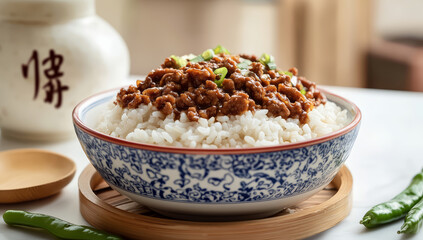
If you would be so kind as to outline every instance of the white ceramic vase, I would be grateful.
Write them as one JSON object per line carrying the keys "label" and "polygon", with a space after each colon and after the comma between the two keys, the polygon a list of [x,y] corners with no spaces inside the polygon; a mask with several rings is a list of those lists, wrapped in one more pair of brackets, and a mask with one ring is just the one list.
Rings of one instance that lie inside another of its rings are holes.
{"label": "white ceramic vase", "polygon": [[95,14],[95,0],[0,0],[0,125],[2,135],[24,139],[41,140],[54,140],[72,136],[73,132],[71,113],[75,105],[86,97],[100,91],[121,85],[129,73],[129,56],[127,48],[122,38],[112,27]]}

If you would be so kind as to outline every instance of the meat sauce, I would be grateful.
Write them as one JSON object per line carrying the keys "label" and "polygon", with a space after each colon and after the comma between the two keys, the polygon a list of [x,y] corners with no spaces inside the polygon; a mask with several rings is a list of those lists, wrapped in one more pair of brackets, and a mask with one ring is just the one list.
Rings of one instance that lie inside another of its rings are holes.
{"label": "meat sauce", "polygon": [[[176,120],[180,117],[181,112],[185,112],[190,121],[197,121],[200,117],[207,119],[222,115],[240,115],[248,111],[254,111],[258,109],[268,109],[268,116],[280,116],[284,118],[297,118],[302,124],[308,121],[307,113],[316,106],[326,102],[326,97],[316,88],[316,84],[302,77],[297,77],[298,73],[297,68],[292,68],[285,72],[269,66],[254,55],[232,55],[224,53],[219,53],[207,61],[192,62],[188,59],[185,66],[181,66],[175,58],[170,57],[165,59],[164,63],[158,68],[150,72],[144,80],[137,80],[136,86],[132,85],[125,89],[121,89],[117,96],[115,104],[119,104],[122,108],[136,108],[141,104],[152,104],[165,115],[174,114]],[[227,73],[223,80],[214,72],[220,68],[226,68]],[[244,61],[248,61],[248,66],[243,68],[240,67]]]}

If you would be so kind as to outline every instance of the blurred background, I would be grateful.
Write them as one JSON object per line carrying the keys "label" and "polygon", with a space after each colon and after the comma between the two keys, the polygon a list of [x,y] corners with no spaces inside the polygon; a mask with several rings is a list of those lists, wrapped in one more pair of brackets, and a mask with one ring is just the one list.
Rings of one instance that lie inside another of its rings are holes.
{"label": "blurred background", "polygon": [[131,57],[131,74],[144,75],[162,63],[165,58],[172,54],[179,55],[190,53],[198,54],[208,48],[212,48],[219,44],[223,45],[233,53],[252,53],[260,56],[264,52],[274,55],[278,65],[285,69],[295,66],[300,69],[300,74],[319,84],[356,87],[364,87],[400,90],[423,91],[423,0],[237,0],[97,0],[97,13],[111,24],[124,38],[129,48]]}

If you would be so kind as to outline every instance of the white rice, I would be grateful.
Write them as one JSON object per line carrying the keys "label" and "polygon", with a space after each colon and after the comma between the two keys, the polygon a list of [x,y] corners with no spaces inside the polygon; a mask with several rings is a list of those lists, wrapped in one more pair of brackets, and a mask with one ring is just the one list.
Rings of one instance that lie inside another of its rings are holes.
{"label": "white rice", "polygon": [[300,124],[298,119],[284,119],[280,117],[268,117],[266,109],[258,110],[254,113],[249,111],[242,115],[213,117],[209,119],[200,118],[198,122],[190,122],[185,113],[182,113],[180,119],[175,121],[173,114],[166,116],[151,105],[141,105],[136,109],[123,109],[110,102],[101,117],[95,129],[108,135],[142,143],[155,144],[165,146],[171,146],[197,148],[240,148],[258,146],[266,146],[297,142],[307,140],[325,135],[337,130],[349,123],[347,112],[332,102],[320,105],[308,113],[310,121],[306,124]]}

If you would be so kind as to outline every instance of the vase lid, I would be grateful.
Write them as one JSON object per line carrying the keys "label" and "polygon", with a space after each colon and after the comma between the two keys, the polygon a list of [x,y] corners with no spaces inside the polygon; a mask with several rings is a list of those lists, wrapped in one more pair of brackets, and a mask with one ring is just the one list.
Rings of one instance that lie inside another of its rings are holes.
{"label": "vase lid", "polygon": [[89,16],[95,14],[95,0],[0,0],[0,19],[5,19],[11,21],[29,22],[38,23],[54,23],[61,22],[77,18]]}

